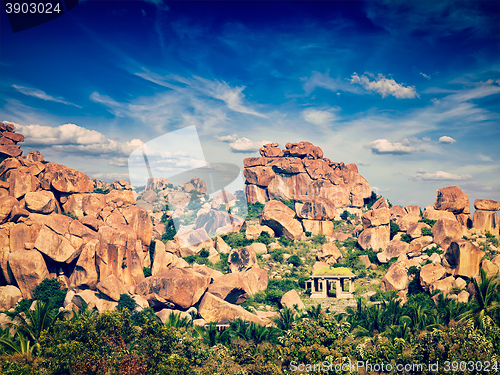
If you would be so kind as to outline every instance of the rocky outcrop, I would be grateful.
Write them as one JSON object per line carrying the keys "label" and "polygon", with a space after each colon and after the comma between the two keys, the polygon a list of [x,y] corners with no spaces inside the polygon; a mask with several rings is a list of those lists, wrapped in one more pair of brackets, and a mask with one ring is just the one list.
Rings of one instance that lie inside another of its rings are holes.
{"label": "rocky outcrop", "polygon": [[500,209],[500,201],[481,199],[476,199],[474,203],[474,206],[476,210],[490,211],[499,211]]}
{"label": "rocky outcrop", "polygon": [[439,219],[434,225],[432,229],[432,233],[434,237],[434,242],[439,245],[444,249],[447,249],[451,242],[461,238],[463,231],[461,226],[456,220],[444,219]]}
{"label": "rocky outcrop", "polygon": [[24,135],[14,132],[14,125],[11,123],[0,123],[0,160],[4,158],[18,157],[22,155],[22,151],[18,143],[24,141]]}
{"label": "rocky outcrop", "polygon": [[380,249],[384,250],[390,242],[390,230],[388,225],[381,225],[383,226],[368,228],[366,229],[359,235],[358,240],[359,245],[365,250],[372,249],[377,252]]}
{"label": "rocky outcrop", "polygon": [[33,298],[32,292],[38,284],[40,284],[44,279],[49,277],[49,273],[42,255],[36,250],[19,250],[8,255],[8,262],[13,275],[24,298],[29,299]]}
{"label": "rocky outcrop", "polygon": [[232,273],[244,272],[254,267],[258,267],[256,254],[254,250],[249,246],[237,249],[233,249],[229,255],[228,259],[229,263],[229,268]]}
{"label": "rocky outcrop", "polygon": [[420,284],[424,290],[429,291],[432,284],[444,277],[446,273],[446,269],[440,264],[427,264],[422,267],[420,271]]}
{"label": "rocky outcrop", "polygon": [[215,279],[213,283],[209,285],[208,292],[215,296],[233,304],[240,304],[246,301],[249,296],[248,292],[249,288],[242,277],[239,273],[230,273]]}
{"label": "rocky outcrop", "polygon": [[0,311],[4,311],[16,307],[17,303],[23,298],[22,293],[18,288],[12,285],[6,286],[0,286]]}
{"label": "rocky outcrop", "polygon": [[389,243],[384,251],[377,254],[377,257],[380,263],[386,263],[394,257],[398,257],[409,252],[411,246],[407,243],[399,240],[393,239]]}
{"label": "rocky outcrop", "polygon": [[340,251],[334,243],[326,243],[321,246],[321,249],[317,252],[316,257],[318,261],[326,262],[327,264],[331,264],[336,263],[336,261],[342,257],[342,255]]}
{"label": "rocky outcrop", "polygon": [[497,213],[493,211],[476,210],[474,213],[473,227],[485,234],[485,233],[496,234],[499,232],[499,217]]}

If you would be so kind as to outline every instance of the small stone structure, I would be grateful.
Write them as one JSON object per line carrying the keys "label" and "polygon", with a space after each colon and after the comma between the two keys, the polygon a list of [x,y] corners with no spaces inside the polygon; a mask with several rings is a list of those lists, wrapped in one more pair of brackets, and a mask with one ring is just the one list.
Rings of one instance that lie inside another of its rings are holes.
{"label": "small stone structure", "polygon": [[[320,274],[313,274],[310,279],[305,282],[306,290],[311,289],[311,298],[328,298],[328,291],[333,290],[333,284],[335,284],[336,299],[345,298],[353,298],[353,280],[357,277],[353,274],[336,274],[334,268],[331,268],[331,272]],[[348,284],[348,291],[344,291],[347,280]]]}

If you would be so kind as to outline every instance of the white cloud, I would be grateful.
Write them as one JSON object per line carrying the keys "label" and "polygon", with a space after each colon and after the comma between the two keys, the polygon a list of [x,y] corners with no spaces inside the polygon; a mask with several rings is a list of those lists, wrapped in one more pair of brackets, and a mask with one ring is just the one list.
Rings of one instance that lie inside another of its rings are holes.
{"label": "white cloud", "polygon": [[330,110],[321,110],[309,108],[301,112],[304,120],[315,125],[323,127],[328,127],[336,120],[336,115]]}
{"label": "white cloud", "polygon": [[[23,145],[50,148],[54,150],[69,153],[74,153],[82,155],[98,155],[127,156],[134,150],[142,145],[142,141],[138,139],[122,143],[109,139],[103,134],[97,131],[88,129],[74,124],[66,124],[55,127],[36,125],[27,125],[14,124],[16,132],[23,134],[25,138]],[[5,124],[11,121],[4,121]]]}
{"label": "white cloud", "polygon": [[418,169],[415,176],[409,178],[413,180],[432,181],[464,181],[471,180],[472,176],[468,174],[463,175],[459,175],[453,174],[443,171],[437,171],[433,173],[429,173],[422,169]]}
{"label": "white cloud", "polygon": [[439,138],[439,143],[446,143],[451,144],[456,142],[456,140],[451,137],[447,136],[443,136]]}
{"label": "white cloud", "polygon": [[370,149],[372,153],[377,154],[392,154],[397,155],[408,154],[421,151],[424,151],[424,147],[422,146],[422,142],[416,139],[408,139],[406,138],[399,142],[391,142],[386,139],[378,139],[372,142],[366,146]]}
{"label": "white cloud", "polygon": [[235,141],[230,143],[230,148],[232,152],[237,153],[250,153],[258,151],[263,145],[268,143],[272,143],[272,142],[264,140],[260,141],[252,141],[249,139],[244,137],[239,139]]}
{"label": "white cloud", "polygon": [[81,107],[73,103],[64,100],[63,98],[59,97],[57,98],[47,94],[43,91],[38,89],[26,87],[14,84],[11,86],[21,93],[28,96],[31,96],[44,100],[56,102],[81,108]]}
{"label": "white cloud", "polygon": [[352,84],[359,84],[366,90],[379,93],[384,98],[388,96],[393,96],[399,99],[403,99],[414,98],[419,97],[414,87],[406,87],[402,84],[398,84],[394,79],[387,79],[381,73],[375,78],[373,74],[369,74],[375,80],[371,80],[366,75],[358,76],[355,72],[349,81]]}
{"label": "white cloud", "polygon": [[218,136],[214,136],[214,139],[221,142],[225,142],[229,143],[234,142],[240,138],[236,135],[238,134],[232,134],[234,135]]}
{"label": "white cloud", "polygon": [[420,72],[419,74],[423,76],[425,78],[430,80],[432,78],[430,76],[424,73]]}

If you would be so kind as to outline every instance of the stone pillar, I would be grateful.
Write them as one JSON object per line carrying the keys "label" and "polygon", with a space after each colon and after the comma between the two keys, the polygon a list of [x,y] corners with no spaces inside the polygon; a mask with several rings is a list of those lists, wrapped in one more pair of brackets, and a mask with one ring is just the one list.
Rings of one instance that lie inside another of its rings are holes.
{"label": "stone pillar", "polygon": [[340,294],[342,293],[342,288],[340,279],[336,279],[336,298],[340,298]]}
{"label": "stone pillar", "polygon": [[352,280],[353,279],[349,278],[349,291],[348,289],[349,293],[352,293]]}

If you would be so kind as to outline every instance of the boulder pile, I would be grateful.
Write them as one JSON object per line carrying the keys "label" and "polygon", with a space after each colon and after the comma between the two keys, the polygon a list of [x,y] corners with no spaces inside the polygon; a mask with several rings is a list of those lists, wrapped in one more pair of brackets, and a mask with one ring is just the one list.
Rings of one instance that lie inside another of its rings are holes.
{"label": "boulder pile", "polygon": [[[277,143],[266,144],[260,150],[261,157],[244,158],[244,175],[246,179],[245,192],[249,203],[274,201],[294,201],[293,210],[288,210],[273,203],[265,206],[266,216],[263,221],[277,232],[286,236],[291,239],[298,239],[303,231],[331,236],[333,232],[332,219],[339,216],[348,207],[360,208],[371,194],[371,189],[368,183],[358,172],[357,165],[333,162],[329,159],[323,157],[323,151],[318,147],[308,142],[287,143],[284,150],[280,150]],[[296,215],[298,219],[292,219]]]}
{"label": "boulder pile", "polygon": [[13,157],[17,157],[22,155],[22,151],[18,143],[24,141],[24,135],[14,132],[14,125],[10,123],[6,124],[0,122],[0,161],[6,158]]}

